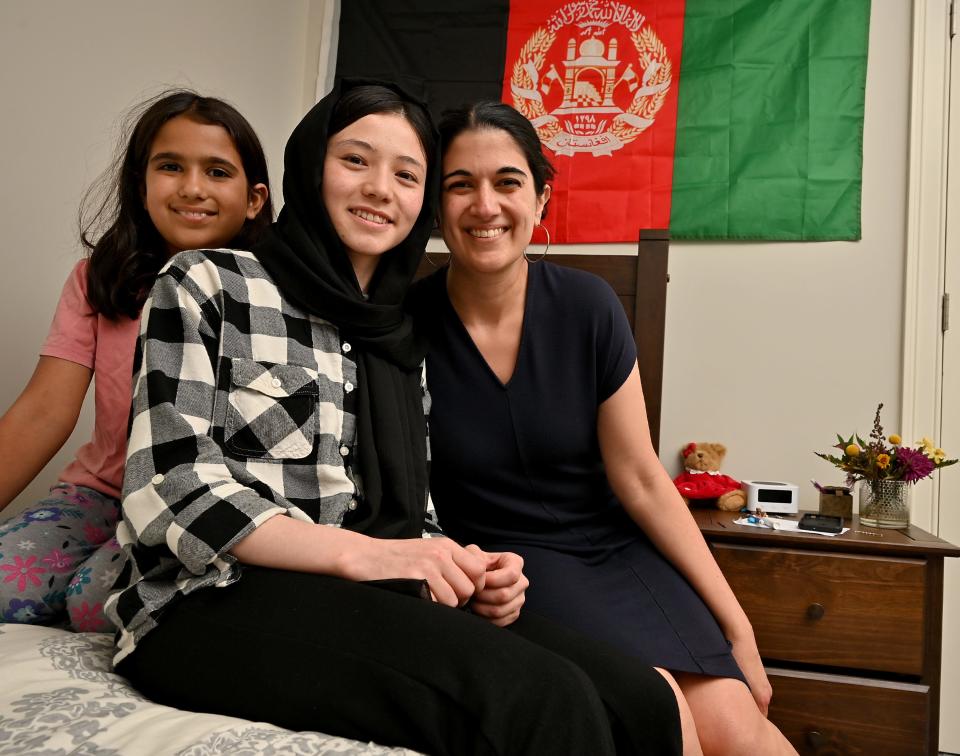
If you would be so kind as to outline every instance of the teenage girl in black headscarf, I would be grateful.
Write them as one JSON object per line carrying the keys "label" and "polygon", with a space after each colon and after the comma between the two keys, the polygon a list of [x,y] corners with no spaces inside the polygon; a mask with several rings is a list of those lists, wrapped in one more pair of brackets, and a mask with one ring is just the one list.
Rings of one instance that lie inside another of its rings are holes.
{"label": "teenage girl in black headscarf", "polygon": [[[144,310],[119,539],[133,559],[106,611],[118,626],[116,669],[157,702],[188,709],[237,716],[442,754],[673,752],[678,748],[677,703],[665,681],[649,669],[584,647],[580,640],[519,614],[526,585],[519,556],[459,547],[425,522],[427,487],[426,397],[420,370],[425,351],[401,305],[433,224],[437,179],[436,138],[424,107],[393,85],[352,82],[336,86],[298,125],[285,148],[284,211],[253,251],[207,250],[180,253],[161,273]],[[190,197],[188,209],[198,224],[217,210],[208,197]],[[525,637],[501,627],[526,627]],[[573,664],[542,645],[574,658]]]}

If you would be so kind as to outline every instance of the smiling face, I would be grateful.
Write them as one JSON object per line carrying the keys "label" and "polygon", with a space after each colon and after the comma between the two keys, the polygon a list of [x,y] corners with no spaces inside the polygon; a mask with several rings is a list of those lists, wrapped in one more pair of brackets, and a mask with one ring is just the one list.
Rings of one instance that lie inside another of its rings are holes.
{"label": "smiling face", "polygon": [[224,247],[236,237],[246,220],[256,218],[268,194],[264,183],[249,187],[241,159],[229,134],[222,126],[197,122],[185,116],[178,116],[169,120],[159,129],[150,149],[144,185],[144,204],[153,224],[166,242],[171,254],[188,249]]}
{"label": "smiling face", "polygon": [[322,188],[322,199],[336,231],[343,242],[362,288],[366,286],[382,254],[400,244],[410,234],[423,206],[427,159],[415,131],[402,115],[391,113],[378,113],[362,117],[329,138],[324,162]]}
{"label": "smiling face", "polygon": [[542,194],[538,197],[526,158],[514,139],[505,131],[492,127],[462,132],[450,144],[443,158],[442,207],[441,227],[444,240],[453,255],[454,265],[475,272],[497,272],[521,261],[550,193],[549,185],[545,186]]}

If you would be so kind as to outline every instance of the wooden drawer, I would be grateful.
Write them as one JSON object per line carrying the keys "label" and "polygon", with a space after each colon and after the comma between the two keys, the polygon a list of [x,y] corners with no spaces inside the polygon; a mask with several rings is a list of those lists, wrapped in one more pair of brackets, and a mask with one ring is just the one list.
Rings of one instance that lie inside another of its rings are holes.
{"label": "wooden drawer", "polygon": [[770,718],[781,730],[801,755],[836,756],[858,755],[865,756],[907,756],[929,753],[928,731],[930,692],[927,686],[912,684],[897,684],[869,679],[767,668],[767,672],[774,690],[770,710]]}
{"label": "wooden drawer", "polygon": [[712,547],[719,565],[753,625],[761,655],[767,659],[922,676],[927,619],[925,615],[926,563],[921,559],[854,555],[714,543]]}

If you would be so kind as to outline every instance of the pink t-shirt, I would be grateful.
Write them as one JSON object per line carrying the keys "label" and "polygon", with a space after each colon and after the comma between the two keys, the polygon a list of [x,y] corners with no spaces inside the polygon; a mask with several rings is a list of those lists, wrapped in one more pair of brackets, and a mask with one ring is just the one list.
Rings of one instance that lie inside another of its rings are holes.
{"label": "pink t-shirt", "polygon": [[41,349],[40,354],[74,362],[94,370],[95,406],[95,422],[92,439],[78,450],[76,457],[59,476],[59,480],[88,487],[119,499],[124,467],[128,420],[131,403],[133,357],[140,321],[125,317],[112,321],[94,312],[87,298],[87,260],[81,260],[73,269],[64,286],[48,336]]}

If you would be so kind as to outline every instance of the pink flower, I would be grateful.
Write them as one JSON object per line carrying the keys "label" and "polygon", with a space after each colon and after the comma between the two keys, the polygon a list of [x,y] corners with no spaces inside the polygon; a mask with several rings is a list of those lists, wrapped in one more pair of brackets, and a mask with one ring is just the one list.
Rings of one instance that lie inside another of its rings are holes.
{"label": "pink flower", "polygon": [[49,566],[50,571],[56,573],[64,573],[72,571],[74,558],[58,549],[54,549],[48,556],[44,557],[42,561]]}
{"label": "pink flower", "polygon": [[904,469],[902,479],[907,482],[916,482],[926,477],[932,473],[935,468],[935,463],[930,459],[921,451],[902,447],[897,449],[896,454],[897,461]]}
{"label": "pink flower", "polygon": [[42,574],[47,571],[43,567],[33,566],[39,557],[31,556],[24,561],[21,556],[13,556],[14,563],[10,564],[0,565],[0,569],[9,573],[4,579],[4,583],[17,581],[17,592],[23,592],[26,588],[28,579],[35,586],[39,586],[41,582],[37,575]]}
{"label": "pink flower", "polygon": [[90,544],[102,544],[108,537],[106,532],[100,528],[88,522],[84,524],[83,528],[85,537]]}
{"label": "pink flower", "polygon": [[75,628],[80,631],[91,631],[96,632],[106,624],[101,615],[103,606],[100,602],[91,607],[85,600],[79,607],[71,608],[72,623]]}

